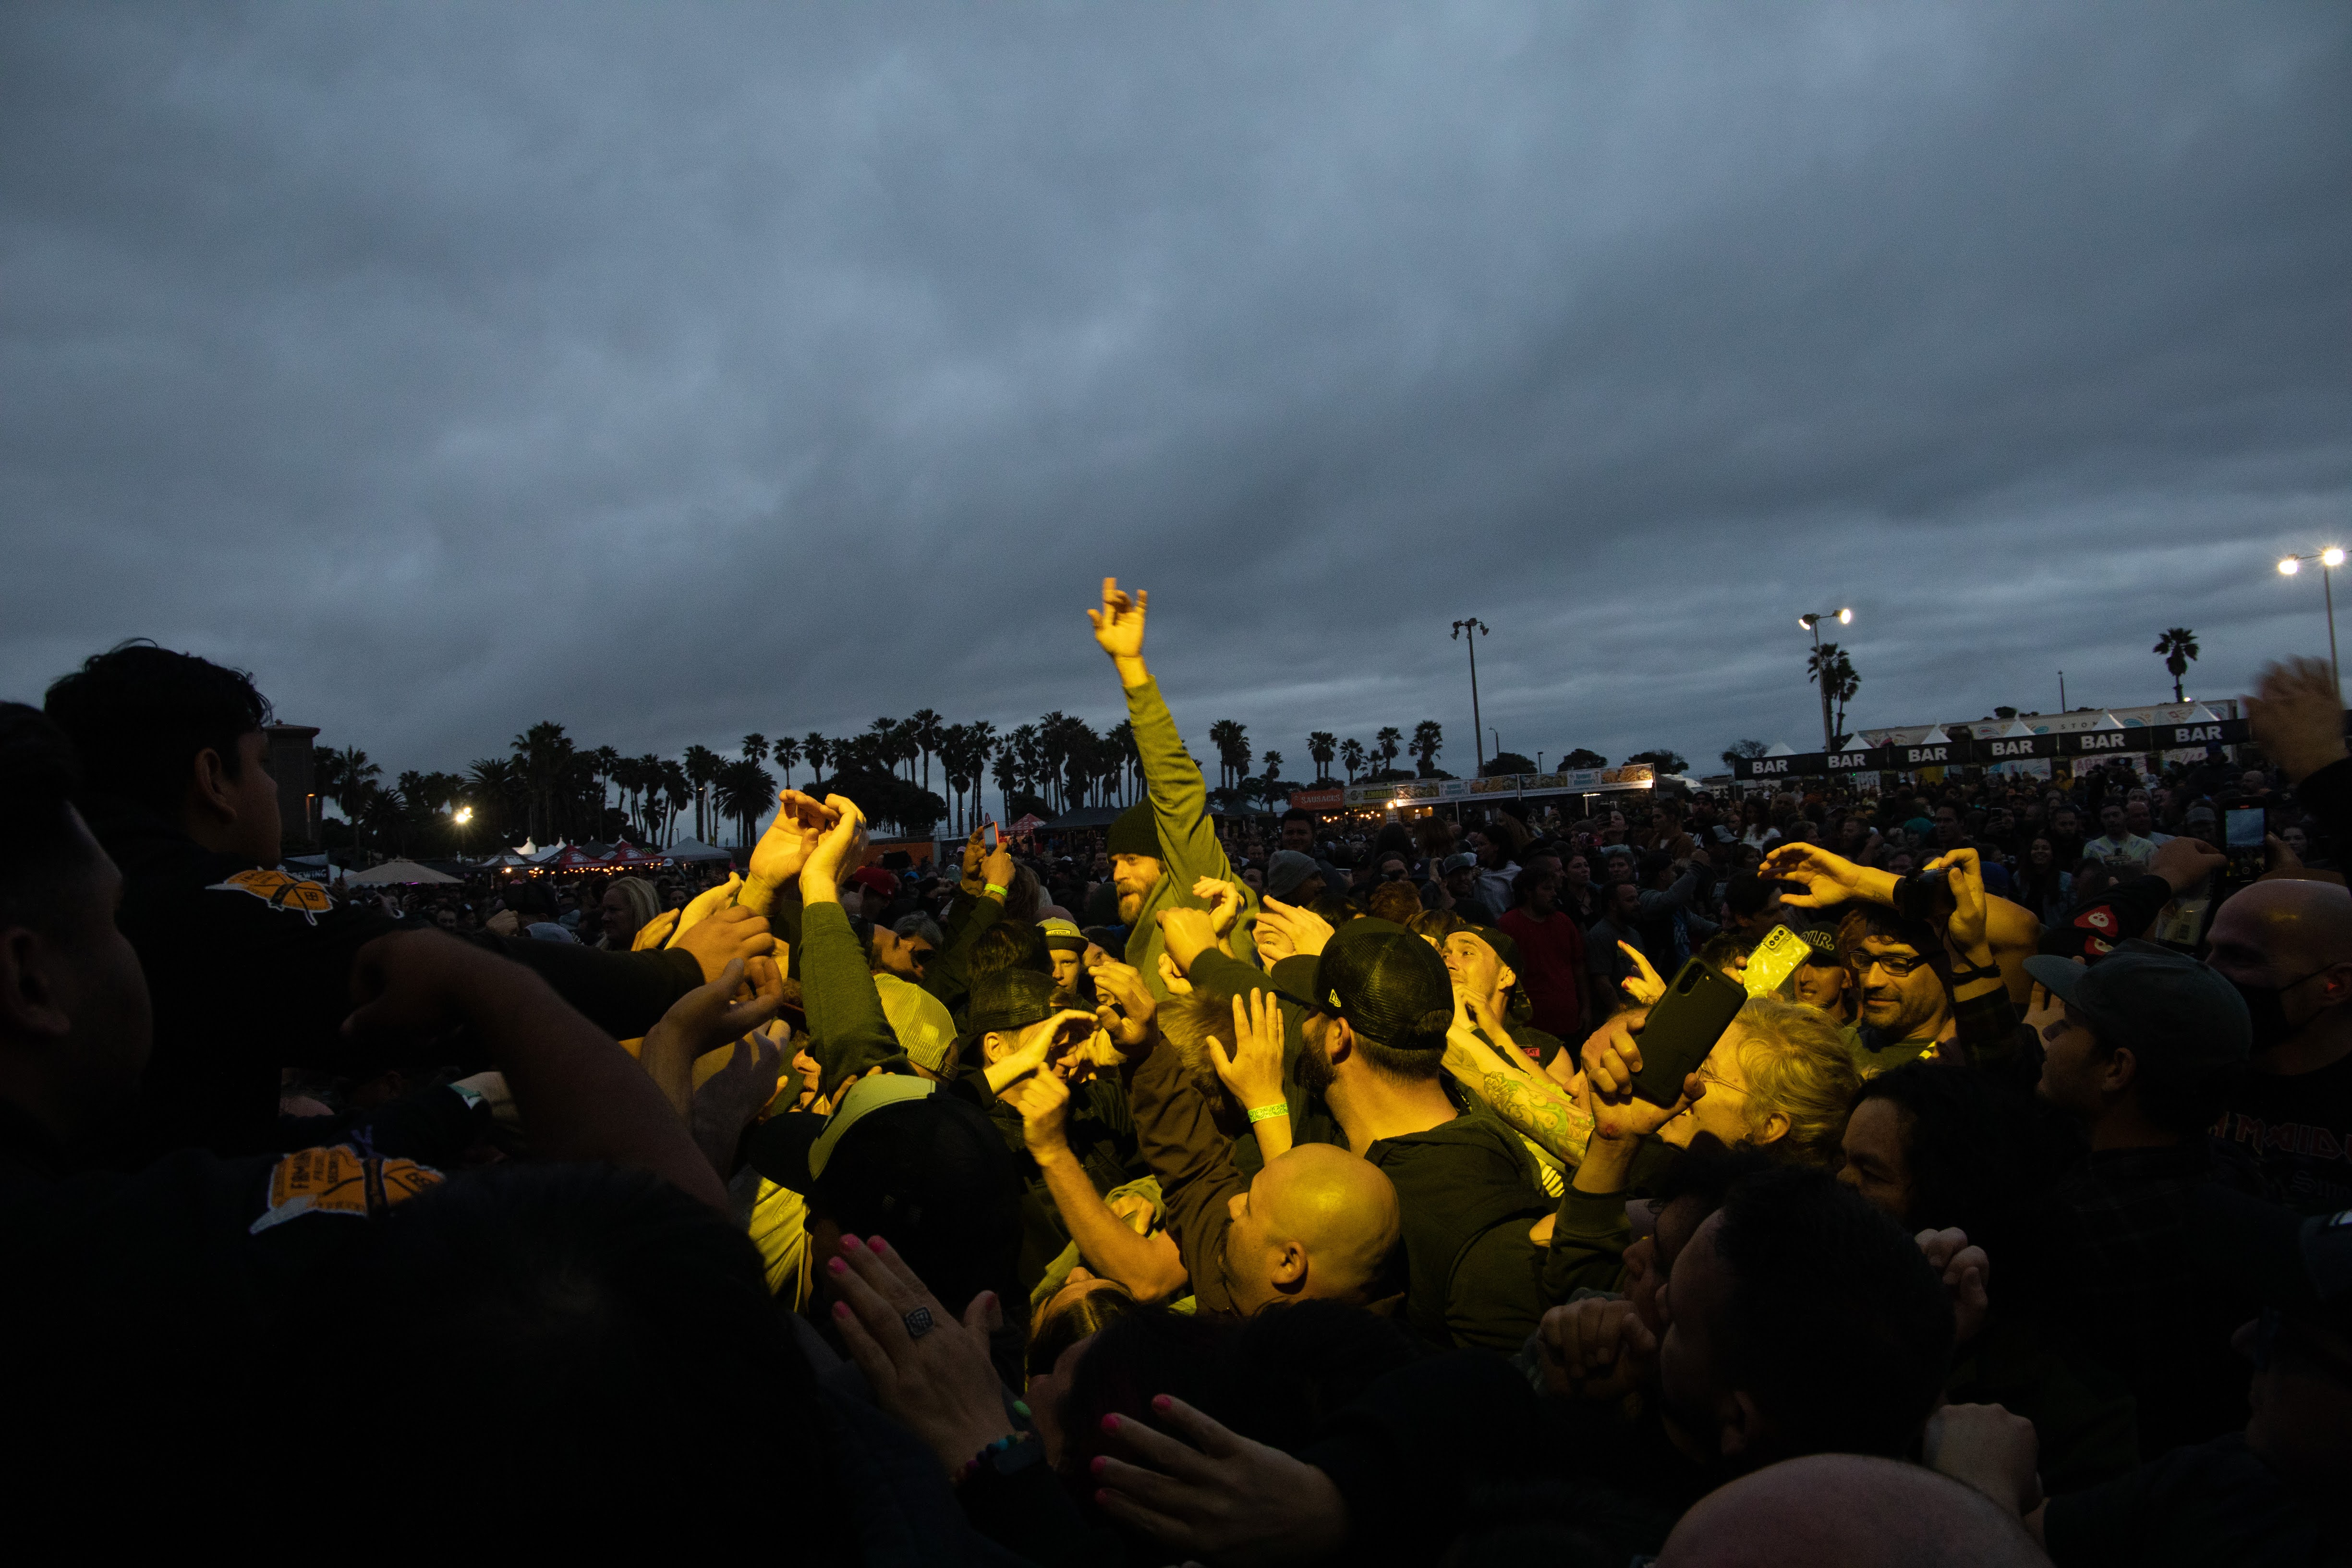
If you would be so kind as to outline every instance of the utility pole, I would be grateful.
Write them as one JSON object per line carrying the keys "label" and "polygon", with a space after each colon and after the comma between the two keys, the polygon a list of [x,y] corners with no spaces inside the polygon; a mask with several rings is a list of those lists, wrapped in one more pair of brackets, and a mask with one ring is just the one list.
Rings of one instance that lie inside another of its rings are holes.
{"label": "utility pole", "polygon": [[1475,616],[1453,622],[1453,638],[1462,638],[1468,631],[1469,659],[1474,710],[1474,751],[1476,754],[1476,765],[1474,770],[1474,777],[1483,776],[1483,748],[1485,733],[1479,710],[1475,650],[1476,635],[1489,635],[1489,628]]}

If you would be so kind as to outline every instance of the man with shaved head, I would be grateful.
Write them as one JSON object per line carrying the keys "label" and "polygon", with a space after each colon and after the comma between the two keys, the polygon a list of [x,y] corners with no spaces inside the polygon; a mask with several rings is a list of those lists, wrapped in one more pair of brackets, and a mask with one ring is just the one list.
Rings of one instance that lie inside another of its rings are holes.
{"label": "man with shaved head", "polygon": [[1682,1516],[1656,1560],[1659,1568],[1814,1568],[1822,1563],[1860,1568],[2019,1568],[2049,1563],[2015,1514],[1969,1485],[1901,1460],[1849,1454],[1819,1454],[1769,1466],[1714,1490]]}
{"label": "man with shaved head", "polygon": [[1133,1074],[1130,1094],[1139,1147],[1161,1185],[1171,1226],[1202,1314],[1249,1316],[1273,1302],[1320,1299],[1366,1302],[1394,1291],[1386,1266],[1402,1233],[1398,1195],[1388,1176],[1362,1156],[1328,1143],[1300,1143],[1265,1163],[1254,1178],[1244,1176],[1233,1162],[1233,1137],[1217,1124],[1212,1106],[1171,1045],[1158,1037]]}
{"label": "man with shaved head", "polygon": [[2252,1020],[2252,1061],[2227,1081],[2215,1133],[2258,1160],[2281,1197],[2303,1213],[2315,1214],[2352,1206],[2352,891],[2333,883],[2268,879],[2246,888],[2220,906],[2208,932],[2208,964],[2234,985],[2246,1003]]}

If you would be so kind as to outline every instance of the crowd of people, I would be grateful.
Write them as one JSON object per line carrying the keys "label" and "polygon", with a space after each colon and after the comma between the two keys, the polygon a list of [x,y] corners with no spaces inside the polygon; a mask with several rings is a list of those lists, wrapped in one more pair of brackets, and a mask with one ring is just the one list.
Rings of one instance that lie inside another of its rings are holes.
{"label": "crowd of people", "polygon": [[[755,1539],[787,1560],[867,1564],[2340,1563],[2352,1526],[2352,765],[2333,679],[2303,660],[2267,669],[2252,709],[2261,763],[1718,797],[1704,792],[1357,826],[1346,816],[1219,820],[1144,658],[1147,601],[1108,581],[1090,618],[1132,721],[1149,794],[1098,837],[1017,845],[981,830],[943,863],[874,850],[855,799],[788,791],[740,867],[559,880],[510,875],[401,893],[321,887],[285,869],[262,695],[247,674],[143,643],[111,649],[0,717],[0,816],[20,837],[0,873],[0,1226],[10,1266],[14,1500],[103,1539],[269,1522],[299,1538],[462,1549],[479,1531],[605,1546],[616,1530]],[[2221,852],[2216,815],[2259,804],[2268,834],[2257,866]],[[1695,1041],[1691,995],[1729,998]]]}

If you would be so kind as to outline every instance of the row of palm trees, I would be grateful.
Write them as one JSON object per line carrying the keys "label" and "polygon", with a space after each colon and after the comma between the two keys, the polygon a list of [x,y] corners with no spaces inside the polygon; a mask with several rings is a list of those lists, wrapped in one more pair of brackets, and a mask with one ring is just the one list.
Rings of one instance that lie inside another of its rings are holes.
{"label": "row of palm trees", "polygon": [[[746,734],[732,755],[696,743],[674,758],[577,745],[561,723],[546,720],[512,737],[506,754],[477,758],[463,773],[404,772],[387,786],[381,767],[358,748],[317,748],[313,770],[318,792],[337,803],[359,848],[372,839],[398,852],[533,840],[628,838],[657,847],[674,842],[682,817],[691,812],[695,837],[713,841],[730,824],[739,842],[747,842],[774,801],[780,770],[786,788],[804,767],[809,787],[843,785],[880,821],[919,834],[950,818],[958,834],[983,818],[982,786],[994,783],[1007,821],[1032,811],[1049,816],[1092,805],[1125,805],[1140,795],[1141,764],[1131,723],[1124,719],[1099,732],[1081,719],[1057,710],[1004,731],[986,719],[954,724],[927,708],[904,719],[877,718],[864,731],[845,736]],[[1370,746],[1318,730],[1306,738],[1318,782],[1328,782],[1336,761],[1350,781],[1415,776],[1395,770],[1398,756],[1410,753],[1422,775],[1433,774],[1444,741],[1437,721],[1423,721],[1408,743],[1399,727],[1381,728]],[[1220,720],[1208,731],[1220,762],[1216,797],[1223,804],[1280,798],[1284,759],[1278,750],[1263,752],[1254,773],[1247,730],[1236,721]],[[953,804],[930,791],[934,761]]]}

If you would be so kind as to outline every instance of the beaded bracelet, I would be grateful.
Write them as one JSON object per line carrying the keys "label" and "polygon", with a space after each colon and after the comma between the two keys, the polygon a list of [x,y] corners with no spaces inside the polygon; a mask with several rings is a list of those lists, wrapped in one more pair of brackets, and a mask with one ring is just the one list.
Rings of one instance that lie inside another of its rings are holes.
{"label": "beaded bracelet", "polygon": [[1286,1101],[1252,1109],[1247,1113],[1247,1121],[1254,1125],[1261,1121],[1277,1117],[1288,1117],[1289,1109]]}
{"label": "beaded bracelet", "polygon": [[1042,1447],[1033,1447],[1031,1452],[1016,1457],[1011,1453],[1016,1447],[1028,1441],[1033,1435],[1026,1431],[1016,1431],[991,1442],[977,1455],[963,1465],[954,1479],[959,1483],[968,1479],[979,1471],[984,1463],[991,1465],[1001,1474],[1008,1473],[1042,1456]]}

